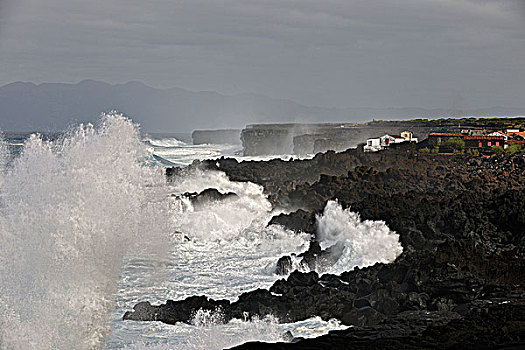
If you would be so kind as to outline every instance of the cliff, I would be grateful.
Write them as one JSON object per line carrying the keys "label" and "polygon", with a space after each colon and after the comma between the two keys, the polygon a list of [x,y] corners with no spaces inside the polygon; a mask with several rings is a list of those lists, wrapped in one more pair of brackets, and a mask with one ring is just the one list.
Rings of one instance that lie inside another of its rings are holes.
{"label": "cliff", "polygon": [[525,118],[463,118],[461,119],[440,119],[434,120],[420,119],[401,121],[376,121],[365,123],[334,123],[312,124],[259,124],[249,125],[242,130],[241,137],[245,155],[250,156],[280,154],[295,154],[300,155],[324,152],[329,150],[340,151],[355,147],[369,138],[379,137],[387,133],[398,134],[406,130],[412,131],[419,140],[426,139],[430,131],[441,131],[458,132],[464,129],[479,129],[483,128],[504,129],[512,125],[520,125],[525,124]]}

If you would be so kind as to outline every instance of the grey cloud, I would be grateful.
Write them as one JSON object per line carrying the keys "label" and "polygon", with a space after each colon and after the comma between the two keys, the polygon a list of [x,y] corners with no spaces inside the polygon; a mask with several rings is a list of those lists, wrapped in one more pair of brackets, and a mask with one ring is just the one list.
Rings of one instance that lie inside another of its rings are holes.
{"label": "grey cloud", "polygon": [[209,1],[199,0],[177,1],[95,0],[89,1],[45,0],[17,0],[0,24],[0,84],[16,80],[41,81],[77,81],[84,78],[102,79],[111,82],[142,80],[151,85],[161,87],[180,86],[196,90],[215,90],[226,93],[253,92],[293,99],[309,105],[364,106],[382,107],[393,106],[449,107],[455,104],[464,104],[456,107],[467,108],[490,105],[522,105],[525,76],[520,58],[525,55],[524,27],[525,9],[521,0],[429,0],[371,1],[327,0]]}

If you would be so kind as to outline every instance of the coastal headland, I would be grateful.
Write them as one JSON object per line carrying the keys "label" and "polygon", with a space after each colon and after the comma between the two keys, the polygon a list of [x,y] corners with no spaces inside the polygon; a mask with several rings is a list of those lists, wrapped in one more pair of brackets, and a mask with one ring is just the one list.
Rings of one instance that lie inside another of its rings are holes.
{"label": "coastal headland", "polygon": [[[196,161],[190,167],[224,171],[232,181],[249,181],[262,185],[273,207],[286,209],[288,213],[273,217],[269,224],[278,224],[296,232],[311,233],[310,249],[299,255],[304,272],[292,271],[290,257],[284,256],[277,262],[276,273],[285,275],[267,290],[259,289],[242,294],[236,301],[210,299],[204,296],[196,296],[159,305],[141,302],[123,316],[125,320],[159,321],[171,324],[188,321],[197,310],[221,310],[225,322],[233,318],[273,315],[281,322],[292,322],[318,316],[325,320],[335,318],[352,327],[312,339],[295,339],[291,342],[268,344],[257,342],[241,345],[236,349],[384,349],[520,348],[525,344],[525,154],[521,151],[496,153],[489,157],[469,154],[437,154],[421,152],[417,147],[401,147],[366,153],[359,149],[320,153],[307,160],[238,161],[226,158],[210,161]],[[327,274],[319,275],[312,267],[333,263],[335,246],[322,250],[317,236],[316,219],[329,200],[336,200],[345,208],[350,208],[364,220],[382,220],[392,230],[399,234],[403,252],[394,262],[388,264],[378,263],[368,267],[347,271],[339,275]],[[168,179],[175,179],[183,169],[167,169]]]}
{"label": "coastal headland", "polygon": [[442,131],[458,133],[467,130],[475,130],[481,132],[485,129],[498,130],[504,130],[511,126],[521,126],[525,130],[525,118],[463,118],[431,119],[418,119],[393,121],[375,120],[364,123],[319,123],[301,124],[297,123],[279,124],[257,124],[247,125],[241,132],[240,138],[243,146],[244,155],[249,156],[292,154],[300,155],[309,154],[315,154],[329,150],[338,151],[343,151],[349,148],[354,148],[368,139],[386,134],[394,134],[398,135],[404,131],[409,130],[420,140],[426,139],[430,132]]}

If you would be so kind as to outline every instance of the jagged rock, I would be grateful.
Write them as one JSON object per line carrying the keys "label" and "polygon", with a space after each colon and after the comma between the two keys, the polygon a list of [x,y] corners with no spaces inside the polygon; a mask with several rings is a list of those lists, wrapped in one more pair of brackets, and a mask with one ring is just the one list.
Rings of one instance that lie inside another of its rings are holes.
{"label": "jagged rock", "polygon": [[328,334],[320,337],[309,339],[299,339],[290,343],[273,343],[251,342],[232,348],[237,350],[252,349],[282,350],[346,349],[485,349],[503,348],[508,349],[522,349],[525,342],[525,304],[523,299],[516,299],[511,298],[503,300],[487,300],[483,306],[472,304],[467,305],[465,314],[461,316],[455,312],[441,311],[415,311],[403,312],[385,319],[373,326],[357,326],[342,330],[332,331]]}
{"label": "jagged rock", "polygon": [[156,306],[152,305],[148,302],[142,302],[137,304],[132,312],[126,312],[122,320],[147,321],[160,321],[169,324],[174,324],[177,322],[190,322],[192,318],[198,310],[220,311],[224,318],[224,323],[232,318],[228,313],[228,308],[231,303],[227,300],[217,300],[209,299],[204,296],[193,296],[181,301],[175,301],[169,300],[164,304]]}
{"label": "jagged rock", "polygon": [[315,233],[316,225],[315,215],[311,213],[300,209],[296,211],[288,214],[280,214],[276,216],[272,217],[268,225],[272,225],[274,224],[281,225],[297,233],[301,232],[310,233]]}
{"label": "jagged rock", "polygon": [[[344,324],[357,326],[313,340],[301,340],[294,344],[257,344],[259,348],[279,349],[348,348],[475,348],[524,345],[525,328],[525,234],[525,155],[506,155],[484,158],[463,155],[449,156],[390,151],[368,154],[353,151],[320,153],[308,161],[239,162],[223,159],[212,165],[226,172],[231,180],[256,182],[263,186],[274,206],[303,209],[274,218],[271,222],[293,230],[313,233],[310,248],[300,255],[305,267],[315,269],[336,261],[342,244],[322,250],[315,236],[315,215],[321,212],[328,200],[337,198],[343,207],[359,213],[363,220],[382,220],[399,235],[404,251],[393,263],[376,265],[343,273],[339,275],[293,272],[287,278],[276,281],[269,290],[258,290],[242,294],[234,303],[198,300],[206,307],[220,305],[227,317],[275,315],[281,322],[293,322],[317,315],[324,319],[337,318]],[[159,320],[159,314],[178,316],[161,320],[186,322],[188,313],[199,307],[192,298],[159,306],[138,305],[135,311],[137,319]],[[194,166],[213,166],[205,162]]]}
{"label": "jagged rock", "polygon": [[300,257],[302,257],[300,264],[306,269],[313,270],[322,271],[326,270],[337,262],[343,253],[345,247],[342,242],[338,242],[332,246],[331,246],[326,249],[322,250],[318,241],[312,241],[307,251],[298,255]]}
{"label": "jagged rock", "polygon": [[292,260],[290,256],[282,256],[277,262],[277,266],[275,272],[276,274],[281,275],[286,275],[291,272],[292,266]]}
{"label": "jagged rock", "polygon": [[238,195],[233,192],[222,193],[214,188],[208,188],[199,193],[193,192],[188,192],[176,197],[185,197],[189,199],[193,206],[195,210],[201,210],[205,205],[216,202],[225,202],[239,199]]}

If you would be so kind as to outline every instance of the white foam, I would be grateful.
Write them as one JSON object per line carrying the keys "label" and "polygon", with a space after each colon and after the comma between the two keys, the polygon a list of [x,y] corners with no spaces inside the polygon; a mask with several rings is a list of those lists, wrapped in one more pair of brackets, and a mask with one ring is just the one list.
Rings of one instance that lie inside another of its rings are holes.
{"label": "white foam", "polygon": [[216,350],[230,348],[251,341],[261,341],[270,343],[287,341],[284,333],[289,332],[295,337],[311,338],[325,334],[330,330],[347,329],[336,320],[323,321],[320,317],[315,317],[294,323],[279,323],[275,317],[269,316],[259,319],[255,317],[250,321],[234,319],[223,325],[222,316],[220,312],[212,312],[199,310],[190,325],[178,324],[173,326],[160,324],[153,325],[142,334],[142,339],[138,339],[131,344],[123,347],[125,349],[153,349],[162,350],[167,349],[194,350]]}
{"label": "white foam", "polygon": [[0,188],[0,199],[4,190],[3,188],[4,176],[9,159],[10,158],[9,145],[4,138],[2,133],[0,131],[0,175]]}
{"label": "white foam", "polygon": [[257,240],[272,216],[271,205],[264,194],[261,186],[247,182],[231,182],[223,172],[215,171],[204,171],[196,169],[174,180],[172,189],[174,193],[193,192],[200,192],[208,188],[214,188],[223,193],[233,192],[238,195],[238,199],[224,202],[212,202],[203,210],[194,212],[191,203],[187,202],[181,207],[175,206],[178,210],[173,213],[174,227],[191,238],[208,241],[217,240],[224,240],[228,241],[241,239],[251,241]]}
{"label": "white foam", "polygon": [[[108,312],[113,306],[113,294],[116,288],[124,254],[134,244],[143,239],[144,234],[161,236],[166,227],[158,206],[150,201],[148,190],[165,181],[161,169],[144,166],[147,155],[144,145],[140,142],[137,126],[119,113],[104,115],[98,126],[81,125],[56,141],[44,141],[39,135],[32,135],[25,143],[22,152],[3,176],[2,205],[0,212],[0,345],[10,349],[63,349],[72,348],[81,349],[96,348],[108,333]],[[145,229],[152,221],[156,222],[155,229]]]}
{"label": "white foam", "polygon": [[[168,299],[178,300],[195,294],[234,300],[242,293],[257,288],[267,288],[279,277],[273,274],[277,259],[282,256],[304,251],[308,244],[308,235],[297,235],[279,226],[265,226],[274,214],[262,188],[256,184],[232,182],[223,172],[192,170],[167,187],[162,169],[144,165],[149,158],[148,147],[140,142],[137,126],[116,112],[103,117],[98,126],[86,125],[74,129],[58,141],[45,141],[35,134],[27,140],[20,155],[0,177],[0,320],[0,348],[18,349],[33,348],[120,348],[128,346],[167,348],[222,348],[255,339],[273,341],[288,329],[297,336],[322,333],[338,324],[326,324],[319,320],[307,320],[300,324],[282,325],[271,319],[248,321],[233,320],[225,325],[217,325],[204,315],[192,325],[166,325],[157,323],[123,322],[121,316],[139,301],[163,302]],[[171,193],[200,192],[207,188],[217,188],[221,193],[234,192],[240,197],[234,201],[210,203],[201,211],[194,210],[189,202],[177,206]],[[179,231],[193,239],[187,243],[178,236],[166,237],[165,233]],[[334,220],[341,221],[345,216],[336,215]],[[113,331],[108,337],[110,324]]]}
{"label": "white foam", "polygon": [[340,204],[336,201],[328,201],[324,210],[323,214],[317,217],[317,235],[320,241],[321,248],[326,248],[339,242],[343,243],[345,247],[343,253],[334,266],[329,267],[327,271],[319,271],[337,274],[356,268],[356,266],[361,268],[372,265],[378,262],[387,263],[394,261],[396,257],[402,253],[402,247],[399,241],[399,235],[389,229],[387,225],[382,221],[366,220],[361,220],[359,214],[353,212],[349,209],[343,210]]}
{"label": "white foam", "polygon": [[144,140],[146,142],[155,147],[169,148],[186,146],[188,145],[184,142],[175,138],[154,139],[149,138]]}
{"label": "white foam", "polygon": [[[194,295],[205,295],[212,298],[235,300],[240,294],[258,288],[268,288],[280,277],[274,274],[277,260],[284,255],[305,250],[308,245],[308,235],[298,235],[277,225],[266,227],[267,223],[274,214],[261,186],[252,183],[230,181],[223,172],[193,169],[174,179],[165,197],[172,201],[170,214],[174,230],[182,233],[174,235],[172,255],[163,263],[144,255],[131,256],[124,272],[125,278],[120,282],[118,294],[119,306],[112,316],[113,333],[107,340],[108,347],[134,343],[142,344],[135,336],[141,334],[148,339],[146,348],[181,348],[183,344],[198,344],[203,349],[214,348],[210,342],[235,345],[230,341],[237,338],[242,342],[242,337],[258,326],[247,322],[216,326],[199,331],[197,326],[179,325],[166,327],[149,323],[122,322],[121,318],[124,312],[129,310],[139,301],[149,300],[153,303],[162,303],[169,299],[178,300]],[[223,193],[234,192],[240,197],[236,200],[223,202],[212,202],[195,211],[188,200],[181,201],[169,195],[187,192],[199,192],[208,188],[214,188]],[[153,281],[150,275],[153,270],[159,276],[164,276],[161,280]],[[263,339],[266,331],[258,335],[251,333],[254,339]],[[183,236],[190,237],[191,241],[184,241]],[[206,336],[210,332],[216,332],[213,337]],[[257,323],[261,326],[267,323]]]}

